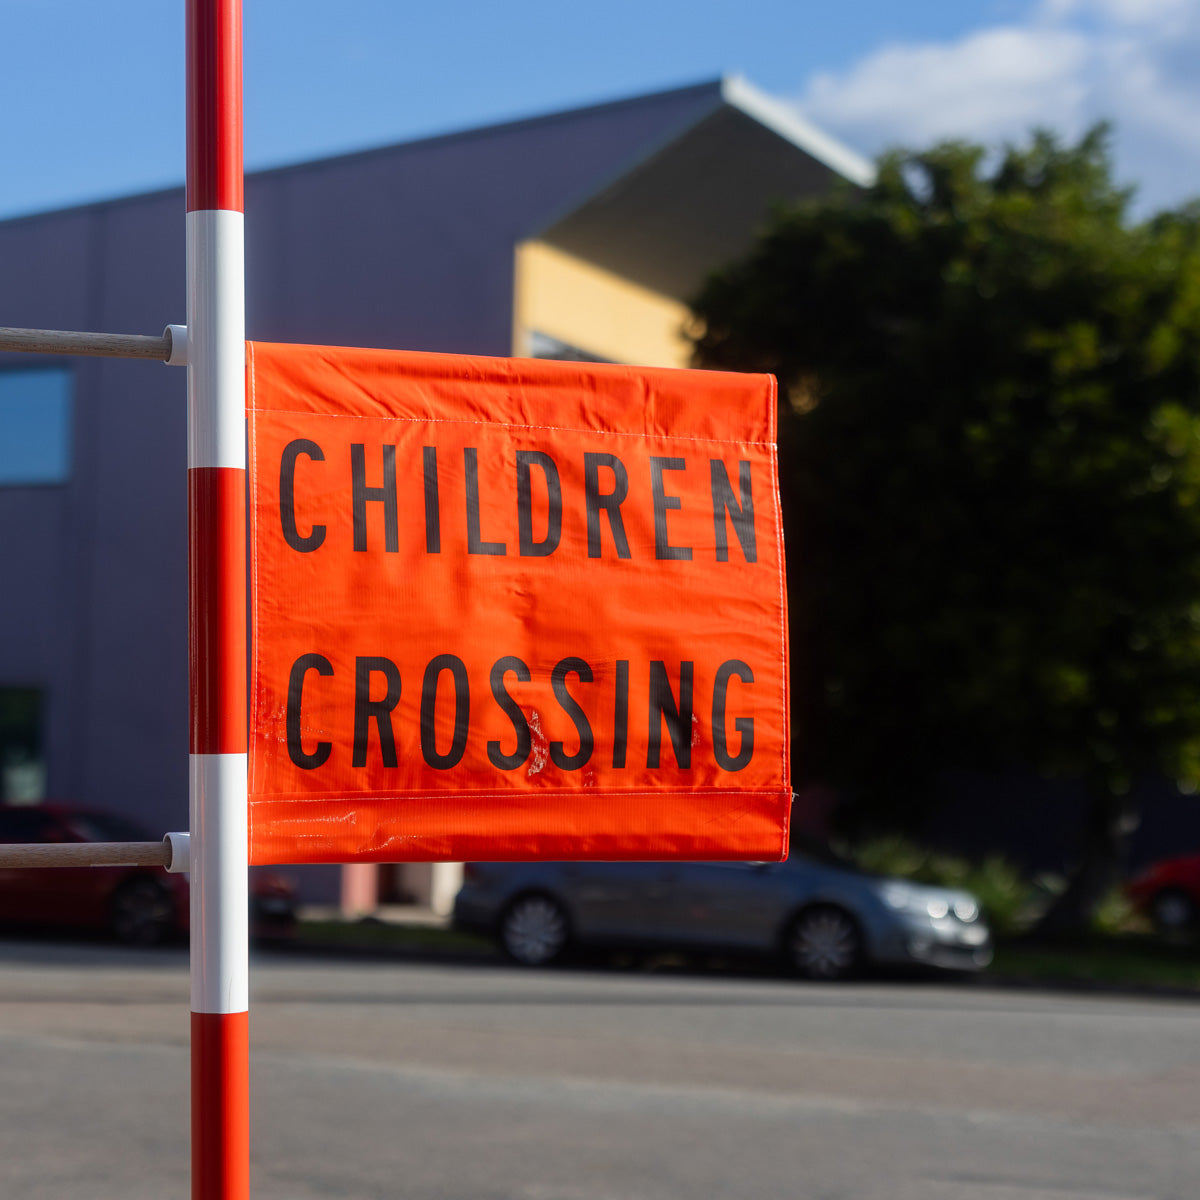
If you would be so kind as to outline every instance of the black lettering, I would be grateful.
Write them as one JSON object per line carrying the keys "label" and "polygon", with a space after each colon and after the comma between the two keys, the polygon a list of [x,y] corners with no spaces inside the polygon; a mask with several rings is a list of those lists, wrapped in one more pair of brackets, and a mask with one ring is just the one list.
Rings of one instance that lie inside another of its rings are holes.
{"label": "black lettering", "polygon": [[332,742],[318,742],[315,750],[311,753],[306,753],[303,748],[302,733],[302,696],[305,677],[309,670],[316,670],[319,675],[328,677],[334,674],[333,667],[327,658],[317,653],[302,654],[292,666],[289,677],[286,713],[286,736],[289,759],[299,768],[309,770],[322,766],[329,758],[332,748]]}
{"label": "black lettering", "polygon": [[[589,558],[601,558],[601,542],[600,511],[604,511],[608,517],[610,529],[619,559],[631,558],[620,508],[628,493],[628,475],[620,459],[608,453],[585,453],[585,496],[588,551]],[[612,493],[601,493],[599,487],[599,470],[602,466],[610,469],[615,477]]]}
{"label": "black lettering", "polygon": [[351,444],[351,458],[353,518],[353,547],[355,551],[367,551],[366,506],[368,502],[381,502],[384,506],[385,532],[385,550],[389,553],[398,553],[398,508],[396,482],[395,445],[382,445],[383,485],[379,487],[367,486],[365,480],[365,444]]}
{"label": "black lettering", "polygon": [[425,446],[423,450],[423,466],[427,554],[436,554],[441,552],[440,524],[440,510],[438,484],[437,447]]}
{"label": "black lettering", "polygon": [[[553,553],[560,541],[562,521],[562,499],[559,473],[550,455],[540,451],[518,450],[516,456],[519,539],[521,556],[545,557]],[[532,525],[532,489],[530,471],[531,464],[540,467],[545,477],[548,496],[548,525],[545,539],[540,542],[534,541]]]}
{"label": "black lettering", "polygon": [[730,771],[739,771],[748,765],[752,758],[754,745],[754,719],[750,717],[735,718],[734,728],[741,736],[741,745],[737,755],[730,755],[728,749],[726,722],[726,705],[729,679],[734,676],[744,682],[754,683],[753,670],[742,660],[729,660],[721,664],[716,674],[714,688],[712,718],[712,732],[714,755],[720,768]]}
{"label": "black lettering", "polygon": [[493,665],[490,674],[490,684],[493,697],[512,723],[516,734],[516,748],[512,754],[503,754],[499,740],[488,741],[487,746],[488,759],[499,769],[511,770],[523,765],[528,758],[531,750],[531,732],[525,714],[507,691],[504,679],[505,673],[512,672],[521,682],[530,682],[531,676],[529,668],[520,658],[513,656],[504,656]]}
{"label": "black lettering", "polygon": [[756,562],[756,538],[751,480],[751,465],[749,461],[739,461],[739,478],[740,504],[735,499],[724,462],[710,459],[710,471],[716,552],[718,562],[728,562],[728,550],[726,513],[732,523],[746,561],[750,563]]}
{"label": "black lettering", "polygon": [[480,530],[480,506],[478,472],[478,450],[473,447],[465,447],[464,458],[466,481],[466,510],[469,554],[494,555],[506,555],[506,544],[502,542],[488,542],[482,540]]}
{"label": "black lettering", "polygon": [[[422,753],[426,764],[436,769],[445,770],[456,766],[462,758],[466,748],[469,726],[470,697],[467,670],[462,660],[452,654],[442,654],[434,657],[429,663],[424,674],[421,697],[420,726]],[[451,671],[455,689],[455,718],[451,747],[445,755],[437,751],[435,718],[437,691],[441,673],[447,670]]]}
{"label": "black lettering", "polygon": [[680,497],[665,495],[663,471],[681,471],[686,469],[686,461],[681,458],[651,456],[650,460],[655,530],[655,551],[657,560],[692,560],[693,554],[691,547],[677,547],[669,545],[666,515],[668,510],[677,510],[681,508]]}
{"label": "black lettering", "polygon": [[648,767],[656,768],[660,767],[662,724],[665,719],[678,767],[690,770],[692,719],[693,662],[685,661],[681,663],[679,701],[675,700],[663,661],[652,661],[650,665]]}
{"label": "black lettering", "polygon": [[629,660],[618,660],[616,664],[615,683],[613,768],[624,768],[626,763],[628,731],[629,691]]}
{"label": "black lettering", "polygon": [[566,688],[566,676],[574,673],[582,682],[593,682],[593,673],[589,664],[579,657],[569,657],[557,663],[552,672],[552,686],[557,699],[575,725],[579,740],[579,749],[574,755],[564,753],[564,743],[560,741],[549,742],[549,751],[551,759],[555,765],[564,770],[577,770],[588,762],[594,749],[594,739],[590,724],[583,710]]}
{"label": "black lettering", "polygon": [[[369,728],[372,717],[376,722],[383,766],[393,768],[397,766],[397,756],[390,714],[401,697],[401,675],[395,664],[386,657],[356,657],[354,711],[354,733],[352,763],[353,767],[364,767],[367,763]],[[372,701],[370,697],[371,675],[376,673],[382,674],[386,682],[386,693],[384,699]]]}
{"label": "black lettering", "polygon": [[324,541],[326,533],[325,525],[313,525],[309,534],[304,537],[300,534],[296,523],[294,489],[296,460],[302,453],[315,461],[324,461],[325,457],[320,445],[308,439],[295,439],[285,447],[281,458],[279,495],[281,527],[286,541],[293,549],[303,553],[315,551]]}

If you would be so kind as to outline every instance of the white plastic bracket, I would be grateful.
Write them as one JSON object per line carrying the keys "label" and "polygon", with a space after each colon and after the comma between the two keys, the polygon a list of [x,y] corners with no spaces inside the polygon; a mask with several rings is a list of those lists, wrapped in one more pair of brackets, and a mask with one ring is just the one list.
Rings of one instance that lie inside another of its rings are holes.
{"label": "white plastic bracket", "polygon": [[186,366],[188,359],[188,325],[174,324],[168,324],[164,330],[164,337],[168,340],[170,348],[169,356],[165,360],[166,365]]}
{"label": "white plastic bracket", "polygon": [[165,869],[170,873],[188,873],[190,869],[190,834],[185,832],[173,832],[165,835],[163,841],[170,849],[170,860]]}

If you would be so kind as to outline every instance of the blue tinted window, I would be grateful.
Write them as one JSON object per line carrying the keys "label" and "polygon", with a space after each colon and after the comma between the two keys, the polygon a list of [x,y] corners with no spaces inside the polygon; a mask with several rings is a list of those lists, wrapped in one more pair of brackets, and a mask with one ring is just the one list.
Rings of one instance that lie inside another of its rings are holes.
{"label": "blue tinted window", "polygon": [[0,485],[56,484],[65,482],[70,474],[71,442],[72,372],[67,368],[41,367],[25,369],[0,369]]}
{"label": "blue tinted window", "polygon": [[530,357],[551,360],[602,363],[612,363],[614,360],[598,357],[590,352],[535,330],[531,333],[530,344]]}
{"label": "blue tinted window", "polygon": [[42,751],[43,733],[43,692],[37,688],[0,686],[0,800],[12,803],[31,803],[41,800],[45,794],[46,767]]}

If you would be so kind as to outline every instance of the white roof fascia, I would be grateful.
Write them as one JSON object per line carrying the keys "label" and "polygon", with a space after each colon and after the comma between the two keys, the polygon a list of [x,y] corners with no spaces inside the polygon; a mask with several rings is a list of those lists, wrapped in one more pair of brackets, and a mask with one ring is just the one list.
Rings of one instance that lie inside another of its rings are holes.
{"label": "white roof fascia", "polygon": [[746,114],[861,188],[870,186],[876,181],[876,169],[870,161],[810,124],[791,107],[763,93],[739,76],[726,76],[721,81],[722,97],[726,103]]}

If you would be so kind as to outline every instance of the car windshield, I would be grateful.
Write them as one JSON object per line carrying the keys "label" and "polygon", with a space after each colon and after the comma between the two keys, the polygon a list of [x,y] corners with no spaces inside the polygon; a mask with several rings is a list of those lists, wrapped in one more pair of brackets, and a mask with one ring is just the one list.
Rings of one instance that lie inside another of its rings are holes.
{"label": "car windshield", "polygon": [[793,832],[790,838],[789,862],[813,861],[826,865],[855,870],[859,869],[851,859],[837,850],[825,840]]}

